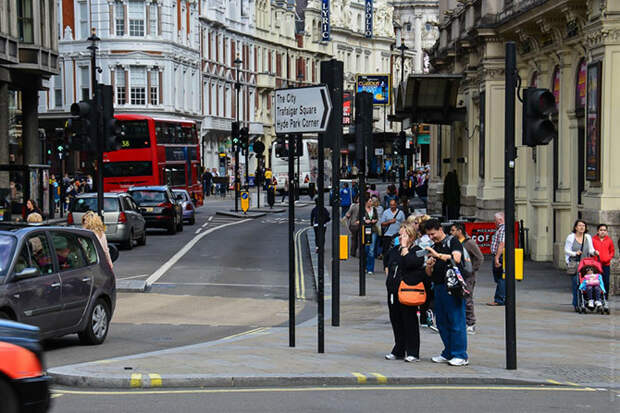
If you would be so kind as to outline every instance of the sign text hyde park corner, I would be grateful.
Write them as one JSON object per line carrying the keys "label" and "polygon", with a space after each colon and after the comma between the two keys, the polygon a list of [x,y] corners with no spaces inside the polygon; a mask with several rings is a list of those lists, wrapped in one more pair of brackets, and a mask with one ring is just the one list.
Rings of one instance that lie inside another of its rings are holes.
{"label": "sign text hyde park corner", "polygon": [[327,87],[323,86],[301,88],[281,89],[276,90],[275,99],[275,128],[277,134],[325,132],[331,112],[332,106]]}

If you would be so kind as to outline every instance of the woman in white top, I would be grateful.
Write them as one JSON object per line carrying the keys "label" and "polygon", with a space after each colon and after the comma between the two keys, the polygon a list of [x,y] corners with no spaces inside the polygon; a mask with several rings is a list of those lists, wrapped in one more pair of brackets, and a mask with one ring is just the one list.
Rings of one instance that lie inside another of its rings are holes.
{"label": "woman in white top", "polygon": [[96,213],[92,211],[88,211],[82,218],[82,228],[90,230],[94,232],[101,245],[106,257],[106,259],[111,269],[113,266],[105,233],[105,227],[100,217]]}
{"label": "woman in white top", "polygon": [[572,303],[576,313],[578,310],[578,302],[577,298],[579,282],[577,272],[577,268],[582,258],[598,255],[598,251],[595,250],[593,245],[591,236],[587,232],[587,225],[584,220],[579,219],[575,221],[572,233],[567,236],[564,249],[566,266],[575,265],[575,272],[572,276],[572,284],[573,298]]}

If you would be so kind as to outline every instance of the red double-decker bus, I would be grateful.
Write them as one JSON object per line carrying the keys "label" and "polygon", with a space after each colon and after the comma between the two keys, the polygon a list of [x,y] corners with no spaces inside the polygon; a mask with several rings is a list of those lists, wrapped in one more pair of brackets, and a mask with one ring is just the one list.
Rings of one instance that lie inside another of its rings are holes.
{"label": "red double-decker bus", "polygon": [[120,150],[104,153],[104,188],[106,192],[127,191],[131,186],[154,185],[167,185],[173,188],[186,189],[200,206],[203,202],[203,197],[200,166],[200,147],[198,142],[196,122],[189,120],[178,120],[130,114],[119,114],[114,117],[119,121],[123,134]]}

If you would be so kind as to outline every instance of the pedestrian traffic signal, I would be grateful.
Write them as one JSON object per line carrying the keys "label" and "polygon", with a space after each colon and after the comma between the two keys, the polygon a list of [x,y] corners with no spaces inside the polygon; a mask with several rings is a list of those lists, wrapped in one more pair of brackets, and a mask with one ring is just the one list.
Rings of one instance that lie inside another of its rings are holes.
{"label": "pedestrian traffic signal", "polygon": [[103,140],[104,146],[103,148],[104,152],[115,151],[122,148],[122,137],[123,133],[119,122],[114,118],[113,97],[113,91],[111,86],[101,84],[97,86],[100,88],[100,92],[102,96],[103,110],[103,125],[104,129]]}
{"label": "pedestrian traffic signal", "polygon": [[239,122],[232,122],[231,125],[231,137],[233,148],[234,151],[238,150],[240,143],[240,135]]}
{"label": "pedestrian traffic signal", "polygon": [[96,149],[96,145],[98,118],[98,112],[94,100],[87,100],[72,104],[70,109],[73,116],[77,118],[66,122],[69,128],[70,144],[71,149],[75,149],[88,152],[94,152]]}
{"label": "pedestrian traffic signal", "polygon": [[534,88],[525,88],[523,92],[523,137],[522,141],[523,145],[533,147],[540,145],[546,145],[557,137],[557,131],[554,124],[549,118],[550,114],[556,112],[556,104],[554,95],[548,89]]}
{"label": "pedestrian traffic signal", "polygon": [[284,158],[288,157],[288,150],[286,142],[284,138],[278,138],[276,141],[275,150],[275,154],[277,158]]}

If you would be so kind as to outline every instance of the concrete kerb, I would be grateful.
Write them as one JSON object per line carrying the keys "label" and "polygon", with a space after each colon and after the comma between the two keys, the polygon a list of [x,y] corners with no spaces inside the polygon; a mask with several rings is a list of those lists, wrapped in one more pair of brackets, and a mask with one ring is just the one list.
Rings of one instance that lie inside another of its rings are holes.
{"label": "concrete kerb", "polygon": [[215,215],[219,215],[237,218],[244,218],[253,219],[262,217],[266,215],[266,213],[262,212],[254,212],[250,211],[244,214],[243,212],[238,212],[223,210],[218,210]]}
{"label": "concrete kerb", "polygon": [[221,376],[204,374],[172,375],[154,375],[146,373],[134,373],[123,375],[89,376],[54,371],[49,373],[52,377],[54,385],[60,386],[90,388],[131,389],[182,388],[242,388],[287,386],[285,387],[318,386],[401,385],[498,385],[561,386],[566,384],[560,383],[553,383],[534,380],[479,376],[475,375],[465,376],[453,376],[415,377],[399,376],[391,377],[367,375],[354,376],[350,374],[342,375],[319,375],[311,374],[289,375],[280,375],[276,374],[255,376]]}

